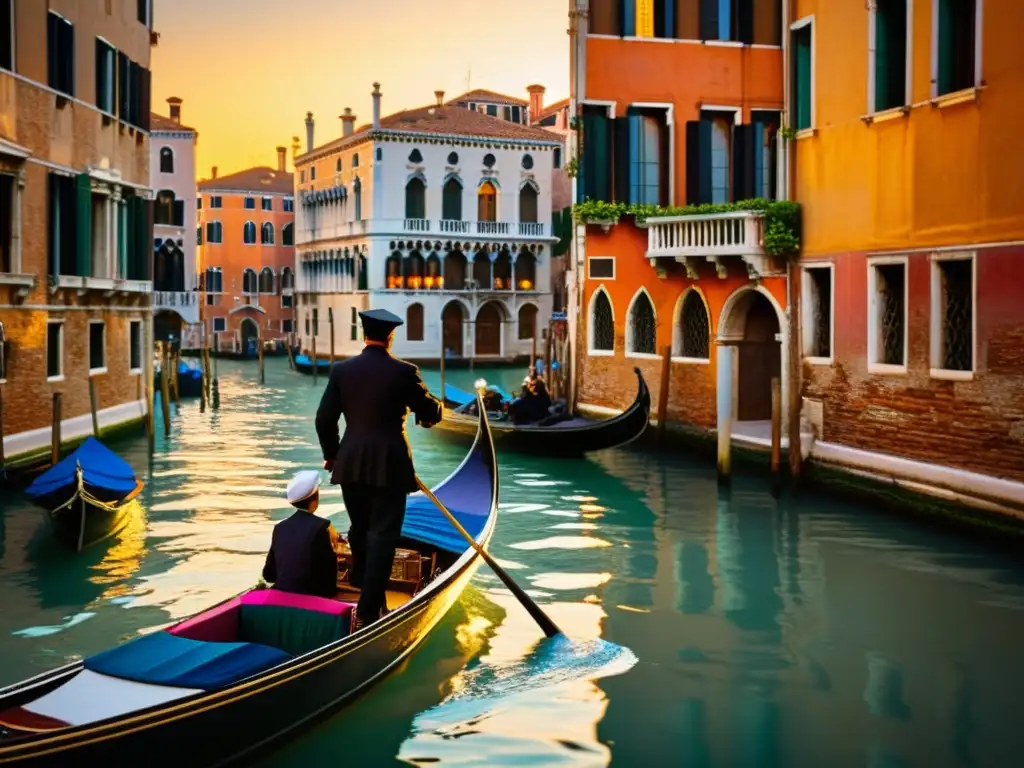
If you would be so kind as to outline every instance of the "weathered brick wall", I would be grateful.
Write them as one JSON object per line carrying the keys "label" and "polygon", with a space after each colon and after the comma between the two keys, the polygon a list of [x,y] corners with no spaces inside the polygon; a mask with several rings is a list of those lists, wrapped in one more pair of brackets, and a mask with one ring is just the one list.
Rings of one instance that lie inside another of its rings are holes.
{"label": "weathered brick wall", "polygon": [[836,257],[836,363],[831,367],[804,365],[804,396],[823,402],[823,436],[825,441],[1024,482],[1024,306],[1021,302],[1019,268],[1024,249],[979,249],[977,267],[977,370],[973,381],[949,381],[932,378],[929,373],[930,306],[929,265],[926,253],[911,255],[909,265],[908,371],[904,376],[868,374],[866,338],[865,295],[861,290],[840,290],[846,275],[859,284],[867,270],[862,253]]}

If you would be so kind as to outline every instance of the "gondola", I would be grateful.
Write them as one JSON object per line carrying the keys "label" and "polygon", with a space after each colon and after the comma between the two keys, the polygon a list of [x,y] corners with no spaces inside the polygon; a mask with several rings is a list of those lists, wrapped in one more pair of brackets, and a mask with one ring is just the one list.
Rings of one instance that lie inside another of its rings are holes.
{"label": "gondola", "polygon": [[[388,591],[389,614],[352,634],[348,632],[355,594],[345,583],[338,599],[316,598],[256,587],[191,618],[103,652],[0,690],[0,765],[15,763],[32,766],[129,765],[142,761],[149,767],[218,766],[230,763],[247,764],[301,727],[350,701],[397,666],[435,626],[460,595],[481,559],[424,494],[409,495],[400,546],[426,564],[426,575],[413,587],[394,581]],[[481,418],[472,448],[455,473],[433,490],[479,545],[487,545],[495,528],[498,504],[498,474],[494,449],[486,418]],[[409,565],[396,556],[394,575]]]}
{"label": "gondola", "polygon": [[[636,367],[635,372],[638,378],[638,388],[635,400],[625,411],[609,419],[599,420],[576,417],[547,426],[512,424],[504,413],[491,412],[489,422],[496,449],[527,452],[536,455],[559,456],[578,456],[591,451],[598,451],[626,444],[640,437],[648,426],[650,409],[650,393],[640,370]],[[465,405],[453,410],[446,410],[443,421],[433,428],[437,433],[456,439],[471,438],[478,417],[462,412],[466,409]]]}
{"label": "gondola", "polygon": [[[313,375],[313,362],[310,356],[299,354],[294,357],[295,370],[306,375]],[[317,372],[323,374],[327,374],[330,372],[331,362],[327,359],[318,358],[316,362]]]}
{"label": "gondola", "polygon": [[[177,373],[178,393],[179,397],[200,397],[202,390],[202,372],[200,368],[188,365],[185,361],[179,359]],[[156,364],[154,376],[154,391],[161,392],[162,384],[162,373],[160,369],[160,363]],[[169,380],[167,386],[172,387],[174,383]]]}
{"label": "gondola", "polygon": [[39,475],[26,490],[26,494],[37,505],[45,509],[57,538],[78,551],[113,534],[123,525],[125,516],[132,512],[128,504],[142,491],[143,483],[137,479],[131,466],[91,435],[68,456]]}

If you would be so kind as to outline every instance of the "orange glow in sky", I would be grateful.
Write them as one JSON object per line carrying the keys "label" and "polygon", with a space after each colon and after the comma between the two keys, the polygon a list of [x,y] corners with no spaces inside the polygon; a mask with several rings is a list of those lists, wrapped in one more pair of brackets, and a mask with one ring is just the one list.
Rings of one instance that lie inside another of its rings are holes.
{"label": "orange glow in sky", "polygon": [[435,90],[444,89],[447,100],[471,88],[483,88],[526,99],[526,85],[536,83],[546,85],[545,105],[568,96],[569,50],[567,3],[563,0],[293,0],[174,0],[157,4],[154,24],[161,37],[152,54],[152,108],[156,112],[167,115],[166,97],[182,97],[182,122],[198,131],[197,178],[207,178],[214,164],[222,175],[257,165],[276,165],[275,146],[288,146],[290,164],[292,137],[297,135],[305,148],[305,113],[312,110],[316,123],[315,144],[322,144],[341,135],[340,113],[349,106],[357,116],[357,126],[370,121],[372,82],[381,82],[383,114],[433,103]]}

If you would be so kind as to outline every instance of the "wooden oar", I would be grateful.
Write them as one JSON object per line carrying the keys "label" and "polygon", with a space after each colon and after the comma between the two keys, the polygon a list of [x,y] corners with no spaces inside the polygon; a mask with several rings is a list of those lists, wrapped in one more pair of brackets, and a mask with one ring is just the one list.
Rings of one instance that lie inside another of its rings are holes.
{"label": "wooden oar", "polygon": [[561,631],[554,623],[526,593],[512,579],[503,568],[496,563],[493,559],[464,528],[455,517],[424,483],[417,476],[416,481],[419,488],[438,508],[471,546],[484,560],[504,584],[513,594],[537,623],[548,638],[561,634]]}

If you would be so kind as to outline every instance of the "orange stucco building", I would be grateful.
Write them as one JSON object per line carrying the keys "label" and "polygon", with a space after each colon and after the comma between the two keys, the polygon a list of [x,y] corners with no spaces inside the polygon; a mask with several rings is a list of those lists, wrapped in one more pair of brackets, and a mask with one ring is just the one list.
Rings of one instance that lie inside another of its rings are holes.
{"label": "orange stucco building", "polygon": [[199,271],[201,279],[201,316],[210,340],[209,345],[225,354],[255,356],[258,342],[284,342],[294,330],[294,201],[293,174],[286,169],[286,149],[279,146],[277,167],[257,167],[220,177],[214,167],[210,178],[199,182],[197,242],[199,246]]}
{"label": "orange stucco building", "polygon": [[864,4],[794,0],[790,22],[793,28],[792,69],[794,82],[809,81],[802,106],[795,89],[794,196],[804,207],[802,298],[805,412],[814,423],[821,455],[868,469],[892,466],[892,456],[904,457],[906,475],[921,482],[944,483],[962,493],[1024,505],[1024,311],[1020,266],[1024,253],[1024,212],[1020,191],[1024,160],[1017,129],[1024,106],[1024,51],[1018,38],[1024,14],[1021,3],[935,0]]}
{"label": "orange stucco building", "polygon": [[738,420],[760,422],[770,418],[771,377],[780,376],[786,389],[786,268],[764,254],[762,215],[740,212],[673,218],[663,209],[641,224],[620,208],[638,205],[667,207],[730,203],[758,197],[775,199],[779,186],[778,134],[784,105],[781,0],[755,0],[749,3],[713,3],[696,0],[589,0],[585,13],[571,12],[573,114],[577,115],[573,156],[577,202],[602,201],[621,204],[609,221],[577,215],[572,290],[576,297],[576,397],[579,405],[618,410],[631,402],[635,388],[634,366],[640,366],[657,402],[662,349],[672,348],[669,418],[703,428],[715,426],[718,341],[738,347],[736,388]]}

